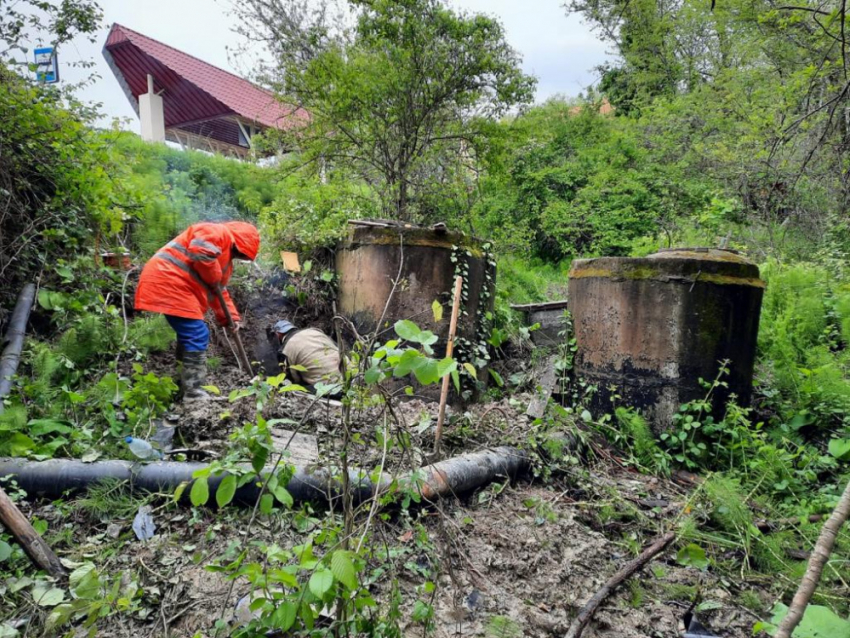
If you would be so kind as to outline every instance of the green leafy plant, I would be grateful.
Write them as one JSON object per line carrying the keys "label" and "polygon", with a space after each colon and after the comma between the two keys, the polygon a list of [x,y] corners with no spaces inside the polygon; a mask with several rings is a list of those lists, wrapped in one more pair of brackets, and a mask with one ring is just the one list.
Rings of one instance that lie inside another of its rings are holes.
{"label": "green leafy plant", "polygon": [[681,565],[695,568],[699,570],[705,570],[710,565],[705,550],[696,544],[690,543],[679,550],[677,554],[677,562]]}
{"label": "green leafy plant", "polygon": [[523,634],[521,626],[514,620],[506,616],[492,616],[487,620],[486,627],[486,634],[488,638],[520,638]]}
{"label": "green leafy plant", "polygon": [[[824,638],[828,636],[837,638],[850,636],[850,621],[840,617],[828,607],[810,604],[807,608],[800,623],[794,632],[795,638]],[[788,611],[788,607],[779,602],[773,609],[773,616],[770,623],[764,622],[755,623],[754,631],[764,631],[771,635],[773,635]]]}
{"label": "green leafy plant", "polygon": [[[371,385],[391,377],[400,378],[413,374],[420,384],[429,385],[437,382],[448,374],[454,374],[457,383],[457,362],[450,358],[439,360],[429,357],[433,352],[431,347],[439,338],[430,331],[420,329],[410,320],[401,320],[395,324],[394,329],[400,340],[392,340],[377,349],[371,358],[371,364],[365,375],[365,381]],[[401,347],[404,342],[417,344],[420,348]]]}

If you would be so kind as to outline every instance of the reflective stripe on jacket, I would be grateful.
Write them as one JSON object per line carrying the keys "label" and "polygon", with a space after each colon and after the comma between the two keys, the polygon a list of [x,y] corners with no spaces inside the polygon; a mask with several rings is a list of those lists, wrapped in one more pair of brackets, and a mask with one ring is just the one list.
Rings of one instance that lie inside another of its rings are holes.
{"label": "reflective stripe on jacket", "polygon": [[240,317],[225,287],[231,277],[233,266],[232,260],[234,244],[246,257],[255,258],[259,247],[259,235],[255,227],[243,222],[214,223],[204,222],[191,226],[157,252],[146,264],[141,274],[135,297],[135,308],[190,319],[203,319],[208,309],[212,308],[220,325],[226,324],[226,317],[214,292],[217,286],[222,286],[224,299],[234,321],[239,321]]}

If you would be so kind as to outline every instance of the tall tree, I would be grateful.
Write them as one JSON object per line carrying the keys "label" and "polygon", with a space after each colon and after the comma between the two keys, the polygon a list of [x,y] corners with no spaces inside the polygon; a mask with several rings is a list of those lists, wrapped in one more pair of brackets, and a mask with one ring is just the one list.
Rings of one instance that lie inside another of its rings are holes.
{"label": "tall tree", "polygon": [[580,13],[617,49],[620,57],[603,70],[602,89],[620,114],[642,113],[649,146],[669,151],[662,161],[689,163],[696,172],[710,176],[739,197],[745,211],[772,225],[793,223],[805,226],[813,238],[823,233],[825,220],[845,217],[850,201],[850,112],[846,107],[850,93],[850,69],[846,22],[846,3],[842,0],[808,0],[789,4],[774,0],[568,0],[567,10]]}
{"label": "tall tree", "polygon": [[491,17],[455,13],[438,0],[351,0],[340,8],[326,0],[318,3],[305,0],[242,0],[238,12],[245,18],[241,32],[268,45],[275,62],[264,69],[266,79],[274,85],[283,101],[303,107],[309,115],[303,125],[280,132],[287,147],[299,151],[305,162],[343,166],[355,172],[380,193],[385,215],[401,220],[424,221],[439,214],[439,201],[455,181],[475,175],[469,169],[486,140],[485,132],[490,121],[532,100],[535,80],[521,71],[519,54],[506,43],[503,26]]}

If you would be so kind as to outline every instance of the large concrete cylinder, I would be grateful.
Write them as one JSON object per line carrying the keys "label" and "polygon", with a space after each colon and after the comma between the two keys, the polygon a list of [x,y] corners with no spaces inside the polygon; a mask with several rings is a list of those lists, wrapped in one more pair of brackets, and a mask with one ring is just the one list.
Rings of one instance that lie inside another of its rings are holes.
{"label": "large concrete cylinder", "polygon": [[720,361],[729,360],[728,387],[720,387],[713,393],[718,411],[733,392],[744,405],[750,400],[759,320],[764,285],[757,266],[733,251],[701,248],[663,250],[644,258],[603,258],[575,260],[569,274],[569,295],[577,345],[576,374],[597,387],[590,406],[595,413],[610,412],[615,405],[632,406],[642,411],[657,432],[668,428],[681,404],[707,396],[700,380],[712,381],[718,374]]}
{"label": "large concrete cylinder", "polygon": [[[458,336],[475,344],[483,313],[492,308],[495,266],[489,261],[480,241],[465,235],[426,228],[362,226],[352,225],[347,239],[337,248],[336,265],[339,282],[339,311],[351,320],[362,335],[376,329],[386,309],[381,327],[389,330],[378,340],[385,341],[395,337],[392,327],[397,320],[409,319],[421,328],[430,330],[439,336],[434,352],[443,355],[448,336],[452,296],[456,271],[464,276],[466,296],[459,315]],[[444,305],[443,317],[435,323],[432,305],[436,299]],[[394,280],[398,283],[390,300]]]}

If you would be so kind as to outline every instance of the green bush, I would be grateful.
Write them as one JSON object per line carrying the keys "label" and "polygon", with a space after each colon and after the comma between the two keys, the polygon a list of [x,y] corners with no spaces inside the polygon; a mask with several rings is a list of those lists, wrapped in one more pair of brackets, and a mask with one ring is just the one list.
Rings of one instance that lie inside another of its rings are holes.
{"label": "green bush", "polygon": [[145,354],[168,350],[175,339],[175,333],[161,314],[153,314],[148,313],[137,317],[128,326],[128,341]]}
{"label": "green bush", "polygon": [[800,415],[795,426],[810,425],[826,428],[842,423],[850,426],[850,380],[847,373],[850,362],[850,351],[847,347],[847,330],[850,320],[847,284],[835,278],[825,267],[813,263],[781,264],[774,261],[762,267],[762,275],[768,282],[763,304],[759,338],[760,360],[760,384],[762,391],[771,397],[785,421]]}
{"label": "green bush", "polygon": [[59,259],[91,251],[93,238],[101,234],[117,234],[137,204],[123,177],[128,171],[111,144],[114,134],[90,129],[91,113],[80,105],[63,99],[63,95],[53,87],[32,84],[0,63],[0,139],[2,143],[2,160],[0,164],[0,197],[2,204],[0,227],[0,318],[4,306],[10,306],[25,281],[30,281],[47,264],[52,265]]}
{"label": "green bush", "polygon": [[275,199],[277,178],[274,170],[250,163],[194,151],[177,150],[162,144],[150,144],[129,133],[120,133],[115,144],[115,152],[123,157],[129,173],[124,180],[141,202],[136,211],[137,223],[133,225],[132,240],[143,258],[149,256],[189,225],[202,221],[221,221],[233,219],[256,220],[261,210]]}
{"label": "green bush", "polygon": [[[263,209],[259,219],[264,239],[271,250],[286,249],[307,253],[320,248],[333,248],[345,235],[348,229],[347,220],[378,216],[380,208],[373,194],[367,187],[359,185],[358,181],[341,174],[329,174],[324,181],[306,171],[296,171],[288,174],[279,185],[275,200]],[[280,169],[285,173],[289,172],[285,166]]]}
{"label": "green bush", "polygon": [[654,162],[649,150],[643,143],[636,123],[626,118],[617,118],[597,114],[593,105],[573,104],[556,99],[534,108],[526,114],[502,125],[510,129],[500,157],[491,162],[490,170],[482,179],[482,199],[473,210],[478,230],[504,248],[530,249],[539,256],[553,261],[579,255],[627,255],[635,238],[656,233],[660,225],[671,224],[673,219],[691,217],[711,204],[711,193],[708,183],[681,173],[677,165]]}

